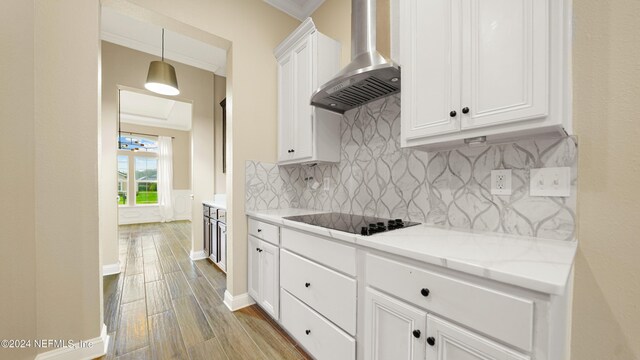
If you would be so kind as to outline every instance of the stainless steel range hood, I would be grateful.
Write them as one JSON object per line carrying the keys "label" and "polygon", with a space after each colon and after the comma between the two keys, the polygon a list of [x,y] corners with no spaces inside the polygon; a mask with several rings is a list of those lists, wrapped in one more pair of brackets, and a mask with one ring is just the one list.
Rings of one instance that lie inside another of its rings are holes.
{"label": "stainless steel range hood", "polygon": [[343,113],[348,110],[389,95],[400,92],[400,69],[398,65],[385,59],[376,49],[376,0],[352,0],[352,61],[331,80],[319,88],[312,96],[311,105],[329,110],[334,112]]}

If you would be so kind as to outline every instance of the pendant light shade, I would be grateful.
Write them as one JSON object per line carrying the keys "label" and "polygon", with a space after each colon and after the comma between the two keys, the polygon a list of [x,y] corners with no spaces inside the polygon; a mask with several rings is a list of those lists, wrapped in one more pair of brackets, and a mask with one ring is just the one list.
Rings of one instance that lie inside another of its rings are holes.
{"label": "pendant light shade", "polygon": [[148,90],[159,94],[172,96],[177,95],[180,93],[178,86],[176,72],[174,67],[164,61],[164,28],[162,31],[162,61],[151,61],[149,68],[145,88]]}

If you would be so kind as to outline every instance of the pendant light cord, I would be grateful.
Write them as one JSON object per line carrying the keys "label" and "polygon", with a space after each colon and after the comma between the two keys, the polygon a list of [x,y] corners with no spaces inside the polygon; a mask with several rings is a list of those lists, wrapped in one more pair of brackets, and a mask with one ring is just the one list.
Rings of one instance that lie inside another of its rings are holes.
{"label": "pendant light cord", "polygon": [[162,32],[162,55],[161,53],[162,62],[164,62],[164,31],[165,31],[163,27]]}

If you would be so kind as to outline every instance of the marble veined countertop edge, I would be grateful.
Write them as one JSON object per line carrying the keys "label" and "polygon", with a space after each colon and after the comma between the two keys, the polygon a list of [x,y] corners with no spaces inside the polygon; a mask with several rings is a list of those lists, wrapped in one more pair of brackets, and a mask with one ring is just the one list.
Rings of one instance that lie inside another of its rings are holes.
{"label": "marble veined countertop edge", "polygon": [[307,209],[279,209],[277,210],[258,210],[246,211],[247,215],[258,219],[336,239],[431,264],[548,294],[560,295],[564,293],[573,264],[577,248],[577,242],[545,239],[524,236],[476,231],[423,224],[398,230],[367,236],[357,235],[306,224],[285,219],[283,217],[327,212]]}

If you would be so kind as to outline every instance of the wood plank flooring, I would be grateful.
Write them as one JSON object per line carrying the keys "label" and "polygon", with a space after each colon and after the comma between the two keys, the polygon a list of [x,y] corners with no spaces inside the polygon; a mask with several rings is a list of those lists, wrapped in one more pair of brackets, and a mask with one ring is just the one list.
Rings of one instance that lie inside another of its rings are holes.
{"label": "wood plank flooring", "polygon": [[148,359],[218,359],[225,360],[266,359],[311,359],[265,312],[255,305],[235,312],[229,311],[223,303],[223,295],[226,288],[226,275],[208,260],[193,261],[188,257],[191,240],[191,222],[182,221],[170,223],[121,226],[119,230],[120,260],[124,267],[122,273],[104,277],[104,320],[111,339],[108,352],[101,360]]}

